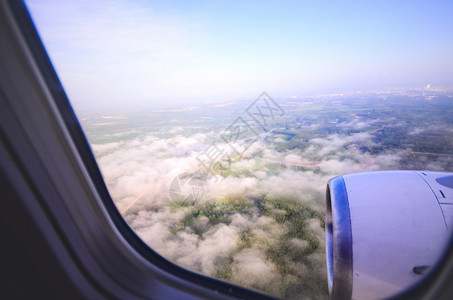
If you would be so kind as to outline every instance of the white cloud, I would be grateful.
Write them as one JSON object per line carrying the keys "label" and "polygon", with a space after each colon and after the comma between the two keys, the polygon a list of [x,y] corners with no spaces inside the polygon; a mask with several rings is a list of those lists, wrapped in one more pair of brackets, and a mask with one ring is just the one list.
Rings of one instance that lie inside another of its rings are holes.
{"label": "white cloud", "polygon": [[[128,223],[142,239],[160,254],[181,266],[209,276],[216,276],[222,265],[231,282],[265,290],[274,295],[282,295],[287,288],[308,274],[324,280],[325,266],[323,249],[324,231],[319,220],[315,218],[306,220],[306,231],[318,239],[320,247],[318,251],[306,257],[305,261],[292,264],[296,275],[283,275],[276,271],[277,266],[266,254],[270,247],[278,247],[282,242],[281,238],[288,234],[289,225],[277,223],[272,217],[263,216],[255,202],[263,195],[293,199],[323,215],[325,203],[325,187],[328,180],[334,176],[353,172],[416,167],[416,165],[401,165],[410,155],[410,150],[389,151],[374,155],[361,148],[374,147],[373,136],[366,132],[348,135],[334,134],[311,139],[303,150],[297,149],[278,152],[263,141],[256,141],[247,152],[250,156],[230,163],[223,161],[224,166],[229,166],[230,176],[219,181],[209,178],[203,183],[203,198],[198,200],[196,207],[215,204],[217,200],[233,195],[239,197],[246,196],[245,201],[253,206],[248,213],[231,213],[226,216],[231,222],[210,223],[209,217],[201,215],[191,220],[191,225],[183,225],[184,219],[191,216],[193,207],[171,207],[172,199],[169,192],[170,184],[177,175],[193,172],[199,168],[196,150],[205,144],[207,137],[203,134],[196,134],[187,137],[159,138],[153,135],[148,135],[128,141],[100,144],[92,146],[98,158],[98,162],[113,199],[125,216]],[[305,249],[309,241],[291,238],[287,242],[291,249]],[[424,163],[427,168],[440,169],[449,158],[445,157],[437,160],[431,160]],[[246,230],[253,241],[249,247],[241,248],[241,236]],[[179,133],[177,128],[173,134]]]}

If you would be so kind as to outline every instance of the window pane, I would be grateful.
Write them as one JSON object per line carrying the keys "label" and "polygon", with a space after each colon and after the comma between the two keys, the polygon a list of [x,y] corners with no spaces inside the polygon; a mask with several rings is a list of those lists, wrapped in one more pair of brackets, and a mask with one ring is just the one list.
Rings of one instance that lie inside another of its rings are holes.
{"label": "window pane", "polygon": [[[277,3],[245,2],[125,1],[29,1],[27,3],[40,34],[90,143],[112,198],[129,225],[155,251],[184,268],[281,298],[328,298],[325,227],[326,183],[333,177],[353,172],[389,170],[453,171],[453,79],[452,4],[446,1],[431,3],[337,3],[293,2]],[[450,198],[448,182],[437,197]],[[425,265],[414,265],[415,273],[423,269]]]}

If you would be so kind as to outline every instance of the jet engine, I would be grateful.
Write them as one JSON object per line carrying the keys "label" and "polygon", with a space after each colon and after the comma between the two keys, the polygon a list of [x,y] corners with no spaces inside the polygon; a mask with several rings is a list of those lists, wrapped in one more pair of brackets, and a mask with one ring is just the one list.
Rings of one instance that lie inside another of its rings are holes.
{"label": "jet engine", "polygon": [[326,196],[326,251],[328,286],[332,299],[368,299],[385,298],[397,294],[420,280],[438,260],[445,250],[453,225],[453,173],[418,171],[377,171],[351,174],[335,177],[328,182]]}

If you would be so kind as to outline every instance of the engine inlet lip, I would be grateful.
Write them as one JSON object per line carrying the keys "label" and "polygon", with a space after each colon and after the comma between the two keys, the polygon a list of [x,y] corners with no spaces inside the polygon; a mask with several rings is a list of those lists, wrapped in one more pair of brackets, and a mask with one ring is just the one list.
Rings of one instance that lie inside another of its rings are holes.
{"label": "engine inlet lip", "polygon": [[326,208],[325,221],[326,243],[326,256],[327,276],[329,293],[330,295],[332,291],[333,279],[333,234],[332,213],[331,200],[330,189],[329,184],[327,184],[326,191]]}
{"label": "engine inlet lip", "polygon": [[326,251],[327,273],[329,293],[333,299],[352,299],[353,267],[352,238],[350,213],[348,196],[345,183],[342,176],[332,178],[328,183],[326,194]]}

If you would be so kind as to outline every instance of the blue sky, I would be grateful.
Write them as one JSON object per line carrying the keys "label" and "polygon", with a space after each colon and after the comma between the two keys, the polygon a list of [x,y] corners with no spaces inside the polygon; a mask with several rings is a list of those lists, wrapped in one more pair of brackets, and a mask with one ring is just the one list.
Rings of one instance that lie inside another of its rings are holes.
{"label": "blue sky", "polygon": [[135,103],[139,105],[154,106],[165,103],[212,101],[255,97],[265,90],[275,97],[281,97],[338,91],[421,86],[428,84],[435,86],[453,86],[453,1],[124,1],[84,1],[26,0],[28,7],[46,47],[72,102],[76,105],[85,103]]}

